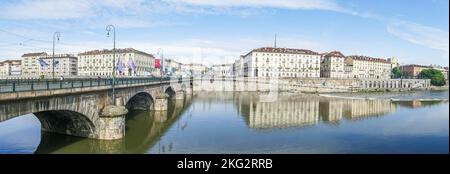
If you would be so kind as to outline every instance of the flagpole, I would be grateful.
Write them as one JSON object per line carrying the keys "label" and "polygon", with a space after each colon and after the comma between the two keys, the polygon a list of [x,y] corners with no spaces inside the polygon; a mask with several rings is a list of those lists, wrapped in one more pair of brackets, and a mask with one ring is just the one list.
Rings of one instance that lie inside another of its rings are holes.
{"label": "flagpole", "polygon": [[277,48],[277,34],[275,34],[274,44],[274,48]]}
{"label": "flagpole", "polygon": [[55,70],[54,72],[55,64],[55,36],[59,42],[60,32],[55,32],[53,36],[53,46],[52,61],[52,79],[55,79]]}
{"label": "flagpole", "polygon": [[113,31],[113,62],[112,79],[112,102],[114,106],[116,104],[115,97],[115,68],[116,70],[115,64],[115,60],[116,44],[116,37],[115,28],[113,25],[109,25],[106,27],[107,33],[108,38],[111,30]]}
{"label": "flagpole", "polygon": [[160,81],[162,93],[163,91],[164,93],[162,83],[163,74],[162,63],[162,59],[163,53],[162,48],[158,48],[158,53],[160,57]]}

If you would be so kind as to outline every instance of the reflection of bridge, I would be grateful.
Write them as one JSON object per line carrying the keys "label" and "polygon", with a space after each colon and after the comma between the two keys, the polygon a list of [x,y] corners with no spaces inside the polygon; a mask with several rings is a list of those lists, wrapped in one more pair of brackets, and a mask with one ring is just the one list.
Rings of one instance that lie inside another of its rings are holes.
{"label": "reflection of bridge", "polygon": [[275,128],[298,127],[317,124],[320,121],[331,123],[339,122],[344,117],[350,120],[355,120],[363,118],[367,118],[384,115],[388,113],[395,112],[397,106],[389,100],[370,100],[348,99],[327,98],[308,95],[299,96],[294,98],[287,96],[279,96],[278,99],[272,102],[260,102],[258,93],[250,96],[238,95],[236,99],[239,111],[244,117],[249,127],[258,129]]}
{"label": "reflection of bridge", "polygon": [[[70,80],[58,82],[60,86],[51,85],[52,82],[41,82],[15,83],[7,87],[7,92],[2,92],[0,96],[0,121],[4,121],[19,116],[31,113],[37,116],[41,123],[42,130],[51,132],[98,139],[119,139],[123,137],[125,132],[125,116],[128,111],[139,110],[167,110],[168,97],[178,99],[184,99],[185,95],[192,95],[192,80],[178,80],[144,78],[138,79],[123,79],[117,80],[115,86],[116,105],[113,106],[111,84],[109,79],[98,81],[92,80],[88,83],[85,79],[77,80]],[[2,89],[5,91],[5,85]],[[35,88],[38,86],[43,88]]]}
{"label": "reflection of bridge", "polygon": [[[146,153],[150,148],[158,146],[166,147],[164,145],[156,144],[159,140],[179,119],[190,105],[192,97],[187,95],[184,100],[168,100],[168,111],[156,111],[152,112],[142,111],[131,112],[127,114],[126,123],[126,135],[121,139],[105,141],[101,140],[82,138],[42,132],[40,143],[35,152],[36,153],[86,153],[93,154],[98,153],[102,154],[107,153],[114,153],[137,154]],[[167,151],[171,150],[171,146],[164,149]]]}
{"label": "reflection of bridge", "polygon": [[434,105],[438,104],[447,103],[450,101],[447,99],[422,99],[418,100],[398,100],[394,101],[397,105],[409,108],[414,108],[425,107]]}

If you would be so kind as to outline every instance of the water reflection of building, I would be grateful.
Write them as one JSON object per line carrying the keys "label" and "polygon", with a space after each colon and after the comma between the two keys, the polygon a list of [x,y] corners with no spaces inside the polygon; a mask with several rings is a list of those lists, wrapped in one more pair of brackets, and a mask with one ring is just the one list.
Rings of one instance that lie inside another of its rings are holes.
{"label": "water reflection of building", "polygon": [[260,102],[258,95],[252,95],[250,96],[238,96],[236,100],[238,110],[243,116],[249,127],[257,129],[283,128],[294,127],[299,127],[316,124],[320,121],[327,123],[337,123],[344,118],[351,120],[358,120],[364,118],[381,116],[395,111],[396,107],[390,100],[370,100],[348,99],[344,99],[326,98],[315,96],[306,95],[296,98],[280,96],[275,102]]}
{"label": "water reflection of building", "polygon": [[379,116],[385,115],[389,113],[397,111],[395,106],[391,101],[387,100],[366,100],[354,99],[352,100],[344,100],[344,108],[349,110],[348,111],[346,115],[351,120],[363,118]]}
{"label": "water reflection of building", "polygon": [[249,126],[253,128],[281,128],[288,127],[309,125],[316,124],[319,120],[319,100],[315,99],[310,100],[285,101],[275,102],[250,102],[249,121]]}
{"label": "water reflection of building", "polygon": [[259,99],[260,95],[237,95],[237,104],[238,112],[240,112],[249,126],[249,127],[258,129],[277,128],[282,128],[302,126],[311,125],[318,123],[319,119],[319,98],[295,98],[295,100],[290,99],[286,98],[281,99],[274,102],[261,102]]}
{"label": "water reflection of building", "polygon": [[403,107],[412,108],[418,108],[422,107],[431,106],[444,103],[448,103],[448,100],[410,100],[408,101],[394,101],[395,104]]}
{"label": "water reflection of building", "polygon": [[321,100],[319,104],[319,110],[320,116],[324,122],[338,122],[342,119],[343,113],[344,100]]}

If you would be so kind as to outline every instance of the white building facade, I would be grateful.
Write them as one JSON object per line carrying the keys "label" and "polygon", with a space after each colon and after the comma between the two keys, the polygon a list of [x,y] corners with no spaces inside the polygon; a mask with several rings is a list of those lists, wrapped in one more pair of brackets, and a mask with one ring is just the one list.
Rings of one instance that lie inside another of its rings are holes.
{"label": "white building facade", "polygon": [[21,75],[21,60],[5,60],[7,61],[0,62],[0,76],[17,76]]}
{"label": "white building facade", "polygon": [[199,64],[192,63],[188,64],[182,64],[181,66],[181,70],[183,74],[183,75],[188,76],[192,76],[197,77],[205,75],[208,70],[208,67],[202,64]]}
{"label": "white building facade", "polygon": [[[40,53],[27,53],[22,56],[22,76],[27,77],[38,77],[42,76],[47,77],[52,77],[54,72],[55,77],[62,76],[77,76],[77,57],[73,55],[69,54],[57,54],[53,57],[44,52]],[[55,64],[53,67],[53,62]]]}
{"label": "white building facade", "polygon": [[182,65],[181,63],[176,61],[172,59],[168,59],[164,61],[164,66],[165,72],[166,74],[171,75],[177,76],[182,75],[181,67]]}
{"label": "white building facade", "polygon": [[344,68],[345,62],[344,64],[345,56],[340,52],[334,51],[323,55],[320,71],[320,77],[327,78],[346,78],[345,72]]}
{"label": "white building facade", "polygon": [[[123,49],[115,49],[115,64],[116,68],[115,72],[116,76],[132,77],[133,76],[148,76],[154,74],[159,73],[159,69],[155,69],[155,57],[150,54],[130,48]],[[97,50],[89,51],[82,53],[78,54],[78,71],[80,76],[112,76],[113,70],[113,50],[105,50]]]}
{"label": "white building facade", "polygon": [[379,58],[374,58],[363,56],[349,56],[345,58],[345,63],[348,68],[348,70],[351,69],[351,78],[359,78],[380,79],[390,79],[391,75],[391,70],[392,64],[388,60]]}
{"label": "white building facade", "polygon": [[221,64],[219,65],[212,65],[211,68],[211,75],[215,76],[216,77],[232,77],[233,71],[233,64]]}
{"label": "white building facade", "polygon": [[233,77],[242,77],[244,76],[243,69],[244,56],[242,55],[238,58],[240,59],[235,60],[235,63],[234,61],[232,69],[233,75]]}
{"label": "white building facade", "polygon": [[280,48],[263,47],[251,51],[243,57],[243,77],[260,77],[267,78],[273,77],[282,78],[295,77],[318,78],[320,77],[320,63],[321,55],[315,52],[308,50],[302,49]]}
{"label": "white building facade", "polygon": [[391,64],[391,69],[398,67],[400,67],[400,64],[398,59],[394,57],[393,58],[389,58],[387,59]]}
{"label": "white building facade", "polygon": [[22,76],[31,77],[36,77],[40,75],[40,70],[42,69],[38,61],[39,58],[48,56],[47,53],[43,52],[38,52],[40,53],[27,53],[22,55]]}

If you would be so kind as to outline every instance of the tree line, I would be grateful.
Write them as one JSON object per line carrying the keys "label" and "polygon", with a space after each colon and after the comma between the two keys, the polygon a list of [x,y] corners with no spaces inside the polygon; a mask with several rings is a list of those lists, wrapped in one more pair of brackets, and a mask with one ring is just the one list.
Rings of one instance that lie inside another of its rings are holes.
{"label": "tree line", "polygon": [[[439,70],[430,68],[431,69],[425,69],[420,72],[417,78],[424,79],[429,79],[431,80],[431,84],[435,86],[442,86],[446,84],[446,81],[443,73]],[[392,77],[396,79],[405,77],[404,76],[399,67],[396,67],[392,69]]]}

